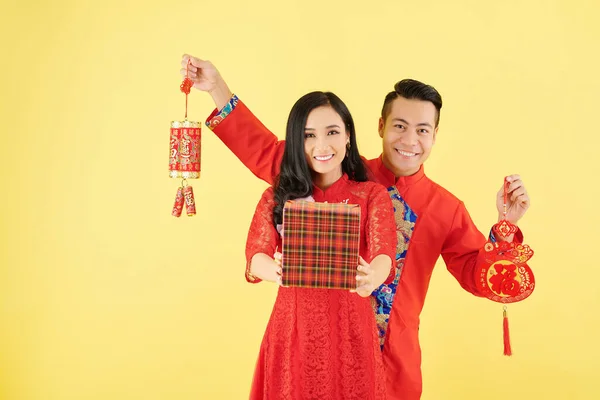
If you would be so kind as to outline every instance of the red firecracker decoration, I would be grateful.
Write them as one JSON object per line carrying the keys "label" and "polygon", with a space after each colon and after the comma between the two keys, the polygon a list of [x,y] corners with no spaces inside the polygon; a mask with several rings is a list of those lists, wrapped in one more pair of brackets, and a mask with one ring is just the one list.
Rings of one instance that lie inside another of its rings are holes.
{"label": "red firecracker decoration", "polygon": [[176,217],[180,217],[184,203],[189,217],[196,214],[195,203],[192,187],[187,184],[187,179],[198,179],[200,176],[201,134],[200,123],[187,120],[188,96],[193,85],[193,81],[189,77],[189,66],[190,62],[188,59],[188,74],[180,86],[180,90],[186,95],[185,118],[183,121],[171,121],[170,138],[169,173],[170,178],[182,178],[182,183],[177,192],[175,203],[171,214]]}

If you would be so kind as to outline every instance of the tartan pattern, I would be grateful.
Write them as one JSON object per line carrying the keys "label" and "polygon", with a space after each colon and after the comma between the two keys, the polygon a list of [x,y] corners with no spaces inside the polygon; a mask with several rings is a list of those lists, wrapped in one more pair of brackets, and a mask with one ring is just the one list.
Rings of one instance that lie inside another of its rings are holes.
{"label": "tartan pattern", "polygon": [[303,201],[286,201],[283,212],[282,261],[282,282],[283,286],[340,289],[356,289],[356,274],[359,259],[360,221],[360,206],[355,204],[324,203]]}

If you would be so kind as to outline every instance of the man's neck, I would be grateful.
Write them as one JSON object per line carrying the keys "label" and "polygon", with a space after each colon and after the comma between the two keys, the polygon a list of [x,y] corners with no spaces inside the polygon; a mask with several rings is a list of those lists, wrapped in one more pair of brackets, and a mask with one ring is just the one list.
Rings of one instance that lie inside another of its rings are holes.
{"label": "man's neck", "polygon": [[384,153],[382,156],[382,161],[384,165],[389,171],[393,173],[396,178],[410,176],[415,174],[420,170],[421,166],[420,164],[416,169],[404,170],[396,169],[393,165],[393,164],[388,161]]}

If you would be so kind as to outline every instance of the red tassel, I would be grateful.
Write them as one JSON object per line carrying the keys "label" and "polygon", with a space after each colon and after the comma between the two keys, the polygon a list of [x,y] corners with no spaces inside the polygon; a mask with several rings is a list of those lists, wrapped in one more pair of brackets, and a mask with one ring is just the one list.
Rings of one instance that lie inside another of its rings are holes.
{"label": "red tassel", "polygon": [[506,356],[510,356],[512,355],[512,351],[510,342],[509,327],[507,315],[506,306],[504,307],[503,316],[503,331],[504,351],[504,355]]}

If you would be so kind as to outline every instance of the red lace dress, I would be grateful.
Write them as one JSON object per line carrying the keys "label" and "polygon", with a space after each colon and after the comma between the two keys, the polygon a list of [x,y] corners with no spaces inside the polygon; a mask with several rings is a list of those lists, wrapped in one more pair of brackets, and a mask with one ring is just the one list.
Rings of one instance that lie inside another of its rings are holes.
{"label": "red lace dress", "polygon": [[[362,298],[358,294],[343,290],[280,287],[270,319],[262,342],[251,389],[250,399],[284,399],[321,400],[334,399],[355,400],[385,399],[385,378],[374,312],[369,298]],[[359,204],[361,208],[361,235],[360,254],[368,263],[377,255],[386,254],[394,261],[396,249],[396,232],[392,202],[385,188],[373,182],[351,182],[345,175],[325,191],[314,187],[313,198],[318,202]],[[277,245],[281,248],[281,240],[272,222],[272,213],[274,205],[273,191],[270,187],[264,193],[258,205],[250,227],[246,248],[246,256],[248,261],[257,253],[274,254]],[[252,283],[260,281],[249,276],[247,268],[246,277]],[[396,273],[392,267],[390,278]]]}

